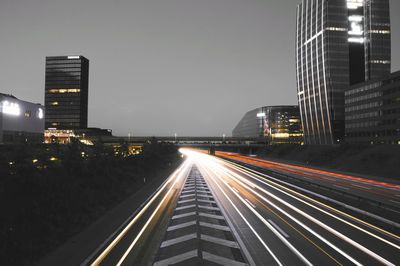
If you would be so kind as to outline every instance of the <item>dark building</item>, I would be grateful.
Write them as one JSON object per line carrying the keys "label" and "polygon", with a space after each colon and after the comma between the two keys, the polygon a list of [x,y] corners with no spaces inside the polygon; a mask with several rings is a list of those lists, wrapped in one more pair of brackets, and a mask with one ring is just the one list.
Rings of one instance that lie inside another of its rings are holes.
{"label": "dark building", "polygon": [[45,123],[45,129],[82,129],[87,128],[88,120],[88,94],[89,60],[82,56],[55,56],[53,57],[46,57],[45,101],[46,114]]}
{"label": "dark building", "polygon": [[301,144],[303,141],[303,135],[301,125],[300,115],[298,106],[267,106],[248,111],[233,130],[232,135],[234,137],[265,138],[269,144],[275,144],[292,143]]}
{"label": "dark building", "polygon": [[21,100],[11,95],[4,94],[0,93],[0,143],[12,144],[19,143],[39,143],[43,142],[44,132],[44,116],[45,118],[44,108],[42,105]]}
{"label": "dark building", "polygon": [[346,142],[355,143],[386,144],[400,144],[400,70],[382,79],[361,83],[350,87],[345,93],[345,108],[346,130]]}
{"label": "dark building", "polygon": [[344,110],[344,91],[351,85],[380,77],[390,73],[390,58],[391,54],[390,31],[389,0],[304,0],[297,6],[296,50],[297,88],[299,105],[304,133],[305,143],[310,144],[333,144],[344,140],[345,125]]}

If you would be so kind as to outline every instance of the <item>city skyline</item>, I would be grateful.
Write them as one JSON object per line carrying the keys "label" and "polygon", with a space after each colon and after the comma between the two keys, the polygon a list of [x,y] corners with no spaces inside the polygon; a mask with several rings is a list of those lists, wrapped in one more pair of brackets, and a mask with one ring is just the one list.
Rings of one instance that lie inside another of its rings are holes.
{"label": "city skyline", "polygon": [[[0,69],[4,75],[0,83],[1,93],[13,93],[17,97],[44,104],[44,64],[46,56],[81,54],[91,59],[91,72],[89,84],[89,125],[112,129],[116,135],[169,135],[176,133],[183,135],[230,135],[231,131],[244,112],[258,106],[284,104],[297,104],[296,91],[295,57],[294,52],[297,1],[277,1],[242,3],[234,1],[216,3],[205,1],[201,3],[172,1],[167,4],[160,1],[120,1],[100,2],[98,7],[91,6],[95,3],[89,0],[79,5],[77,0],[66,3],[53,3],[44,0],[33,3],[27,1],[3,1],[0,11],[1,35],[10,37],[3,40]],[[392,71],[400,69],[400,52],[397,48],[400,42],[400,20],[392,14]],[[390,1],[392,13],[400,8],[399,2]]]}

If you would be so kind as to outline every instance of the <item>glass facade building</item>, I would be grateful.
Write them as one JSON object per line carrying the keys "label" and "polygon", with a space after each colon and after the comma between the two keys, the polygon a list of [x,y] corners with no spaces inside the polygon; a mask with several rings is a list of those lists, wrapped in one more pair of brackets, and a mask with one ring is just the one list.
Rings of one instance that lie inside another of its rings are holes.
{"label": "glass facade building", "polygon": [[87,128],[88,118],[88,92],[89,70],[89,60],[82,56],[56,56],[52,57],[46,57],[45,97],[45,106],[46,110],[45,129],[78,129]]}
{"label": "glass facade building", "polygon": [[301,125],[300,115],[298,106],[267,106],[248,111],[233,130],[232,135],[234,137],[265,138],[269,144],[281,144],[288,143],[299,144],[303,143],[303,135]]}
{"label": "glass facade building", "polygon": [[310,144],[334,144],[343,140],[345,131],[344,92],[349,86],[385,75],[390,73],[390,33],[389,0],[304,0],[297,6],[296,43],[296,67],[298,100],[304,133],[305,143]]}
{"label": "glass facade building", "polygon": [[345,108],[346,130],[346,142],[353,143],[386,144],[400,144],[400,71],[399,71],[380,79],[362,83],[350,87],[345,93]]}

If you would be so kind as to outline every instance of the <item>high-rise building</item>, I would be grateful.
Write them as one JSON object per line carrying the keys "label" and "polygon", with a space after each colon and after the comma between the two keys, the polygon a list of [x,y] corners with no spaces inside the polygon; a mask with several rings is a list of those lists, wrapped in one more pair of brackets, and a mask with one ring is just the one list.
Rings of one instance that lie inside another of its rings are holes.
{"label": "high-rise building", "polygon": [[297,89],[299,106],[301,115],[305,141],[308,144],[334,144],[343,140],[345,131],[344,106],[344,91],[351,85],[377,78],[390,73],[390,29],[389,0],[304,0],[297,6],[296,49]]}
{"label": "high-rise building", "polygon": [[270,144],[301,144],[303,141],[303,135],[301,125],[299,110],[298,106],[265,106],[247,112],[232,131],[232,137],[259,138],[263,138]]}
{"label": "high-rise building", "polygon": [[70,130],[87,128],[88,118],[88,91],[89,69],[89,60],[82,56],[54,56],[50,57],[46,57],[45,99],[46,116],[45,119],[45,129],[51,129]]}

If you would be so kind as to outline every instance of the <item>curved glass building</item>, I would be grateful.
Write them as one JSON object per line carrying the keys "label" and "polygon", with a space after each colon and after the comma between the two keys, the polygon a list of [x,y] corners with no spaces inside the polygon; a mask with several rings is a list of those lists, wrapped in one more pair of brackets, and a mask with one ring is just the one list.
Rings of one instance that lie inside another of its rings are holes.
{"label": "curved glass building", "polygon": [[344,139],[344,92],[349,86],[385,75],[390,74],[390,58],[391,54],[390,31],[389,0],[304,0],[297,6],[296,43],[296,67],[298,99],[304,134],[305,144],[332,144],[340,142]]}

